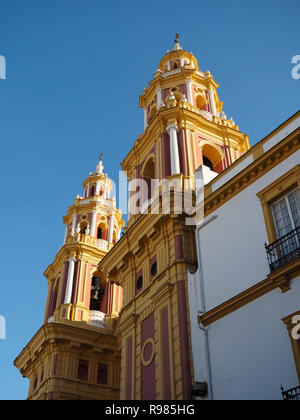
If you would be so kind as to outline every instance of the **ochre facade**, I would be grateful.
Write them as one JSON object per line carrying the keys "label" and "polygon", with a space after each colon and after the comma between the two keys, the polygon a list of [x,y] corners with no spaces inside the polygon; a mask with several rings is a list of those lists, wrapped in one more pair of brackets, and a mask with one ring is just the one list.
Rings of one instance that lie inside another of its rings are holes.
{"label": "ochre facade", "polygon": [[[15,362],[23,375],[31,379],[28,399],[170,399],[175,400],[190,399],[193,376],[187,286],[187,270],[196,270],[197,266],[194,226],[187,225],[185,211],[175,212],[175,198],[195,188],[194,171],[203,164],[210,177],[214,177],[236,161],[249,149],[249,137],[242,133],[232,119],[227,119],[217,93],[218,85],[210,73],[200,71],[195,57],[180,47],[177,38],[173,50],[164,56],[153,79],[140,97],[140,106],[144,112],[144,134],[140,135],[121,165],[129,180],[138,179],[145,181],[146,186],[131,192],[138,210],[130,213],[127,226],[121,237],[122,219],[114,201],[109,198],[110,183],[103,171],[101,158],[96,172],[90,175],[84,183],[85,196],[77,198],[65,217],[66,230],[65,243],[46,272],[49,288],[44,324]],[[161,211],[164,198],[160,182],[164,180],[174,183],[169,198],[170,212]],[[157,210],[154,215],[145,211],[153,201],[154,195]],[[153,186],[152,180],[158,180],[158,186]]]}

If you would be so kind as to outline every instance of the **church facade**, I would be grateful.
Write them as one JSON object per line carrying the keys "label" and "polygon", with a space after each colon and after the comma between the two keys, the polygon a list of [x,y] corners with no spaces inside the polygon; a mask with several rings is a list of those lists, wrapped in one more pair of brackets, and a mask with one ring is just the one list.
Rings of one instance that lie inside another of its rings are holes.
{"label": "church facade", "polygon": [[[226,194],[222,188],[228,184],[254,155],[259,159],[265,151],[259,145],[251,151],[248,135],[241,132],[232,118],[227,118],[218,95],[218,84],[209,72],[202,72],[194,55],[182,49],[176,36],[175,46],[161,59],[154,77],[140,95],[139,104],[144,114],[144,133],[139,136],[121,164],[129,184],[129,215],[126,227],[114,199],[110,198],[111,182],[103,170],[102,155],[95,171],[88,176],[83,185],[85,194],[78,196],[63,218],[66,229],[63,245],[45,273],[49,288],[43,325],[15,360],[15,364],[23,376],[31,380],[27,399],[172,400],[186,400],[194,398],[213,398],[211,372],[204,371],[205,347],[201,335],[202,330],[206,332],[206,311],[202,310],[199,294],[199,271],[202,259],[198,239],[199,226],[218,210]],[[211,264],[216,254],[220,255],[231,248],[224,243],[222,252],[216,243],[207,256],[207,264]],[[214,286],[221,294],[219,301],[231,293],[218,274],[212,280],[224,286]],[[200,178],[205,205],[201,204],[197,198],[198,167],[202,169]],[[194,215],[201,206],[204,213],[200,221]],[[222,270],[228,270],[225,259],[222,264]],[[219,196],[216,185],[222,190]]]}

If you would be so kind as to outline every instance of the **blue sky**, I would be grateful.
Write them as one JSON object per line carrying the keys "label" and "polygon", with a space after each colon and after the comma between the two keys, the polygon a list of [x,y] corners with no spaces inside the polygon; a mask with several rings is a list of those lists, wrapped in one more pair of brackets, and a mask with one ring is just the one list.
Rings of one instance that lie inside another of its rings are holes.
{"label": "blue sky", "polygon": [[62,217],[77,194],[82,192],[82,184],[85,178],[96,166],[99,153],[103,151],[105,170],[116,181],[121,162],[132,146],[139,131],[143,131],[143,113],[138,107],[138,96],[153,77],[161,58],[173,45],[176,31],[181,34],[180,43],[185,49],[194,53],[203,71],[209,70],[220,85],[219,95],[224,104],[224,112],[236,121],[241,130],[249,134],[252,146],[299,109],[300,81],[291,77],[292,57],[300,53],[299,36],[300,5],[298,0],[231,1],[173,0],[153,1],[117,0],[108,3],[101,0],[2,0],[0,7],[0,54],[5,57],[7,65],[7,80],[0,80],[1,173],[2,185],[0,210],[2,223],[0,305],[0,315],[5,316],[7,323],[7,340],[0,340],[0,399],[26,399],[28,384],[13,366],[13,361],[42,323],[48,284],[42,273],[52,261],[63,240],[64,232]]}

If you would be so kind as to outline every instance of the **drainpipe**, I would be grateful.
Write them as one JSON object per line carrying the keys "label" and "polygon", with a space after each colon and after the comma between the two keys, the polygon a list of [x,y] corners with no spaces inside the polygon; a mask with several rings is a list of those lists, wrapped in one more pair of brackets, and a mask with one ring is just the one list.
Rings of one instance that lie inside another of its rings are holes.
{"label": "drainpipe", "polygon": [[[200,290],[200,298],[199,311],[198,315],[202,315],[206,313],[206,309],[204,287],[203,266],[202,264],[200,242],[200,230],[205,226],[212,221],[218,217],[216,216],[211,216],[207,221],[203,221],[201,224],[196,227],[196,241],[198,252],[198,274]],[[199,330],[202,331],[204,338],[205,357],[206,361],[206,366],[208,385],[208,393],[210,399],[212,400],[214,399],[213,394],[212,381],[211,364],[211,360],[209,344],[208,328],[201,325],[199,325]]]}

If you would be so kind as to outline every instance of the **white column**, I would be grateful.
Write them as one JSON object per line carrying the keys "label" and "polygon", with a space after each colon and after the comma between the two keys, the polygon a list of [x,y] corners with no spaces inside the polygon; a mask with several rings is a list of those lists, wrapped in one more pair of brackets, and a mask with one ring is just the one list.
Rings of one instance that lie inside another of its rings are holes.
{"label": "white column", "polygon": [[213,93],[212,89],[209,89],[210,102],[211,104],[212,115],[215,116],[217,115],[216,106],[214,97],[214,93]]}
{"label": "white column", "polygon": [[76,224],[77,216],[75,213],[73,216],[72,225],[71,232],[71,236],[74,236],[75,234]]}
{"label": "white column", "polygon": [[177,131],[178,128],[176,124],[173,124],[167,127],[167,128],[170,138],[170,149],[171,169],[171,175],[180,174],[180,169],[179,152],[178,148]]}
{"label": "white column", "polygon": [[183,67],[184,65],[184,61],[183,57],[180,57],[180,67]]}
{"label": "white column", "polygon": [[109,241],[111,244],[113,241],[113,232],[114,218],[112,215],[110,218],[109,236],[108,242]]}
{"label": "white column", "polygon": [[97,181],[96,184],[96,190],[95,194],[98,195],[99,195],[100,191],[100,181]]}
{"label": "white column", "polygon": [[90,185],[91,184],[88,184],[86,192],[86,197],[89,197]]}
{"label": "white column", "polygon": [[96,219],[97,211],[94,210],[92,213],[91,226],[90,231],[90,235],[92,236],[96,236],[95,231]]}
{"label": "white column", "polygon": [[159,110],[162,104],[162,92],[161,88],[157,88],[156,90],[157,96],[157,110]]}
{"label": "white column", "polygon": [[169,60],[167,63],[167,70],[170,71],[171,69],[171,65]]}
{"label": "white column", "polygon": [[75,265],[76,260],[74,258],[71,258],[67,261],[69,261],[69,265],[67,283],[65,295],[64,303],[67,304],[71,303],[72,294],[73,286],[74,275]]}
{"label": "white column", "polygon": [[146,131],[147,127],[147,117],[148,119],[147,112],[147,107],[143,107],[144,115],[144,131]]}
{"label": "white column", "polygon": [[109,200],[107,199],[109,199],[109,194],[110,194],[109,190],[109,186],[107,183],[105,186],[105,199]]}
{"label": "white column", "polygon": [[192,81],[189,79],[186,80],[187,95],[187,99],[190,104],[193,105],[192,88]]}

